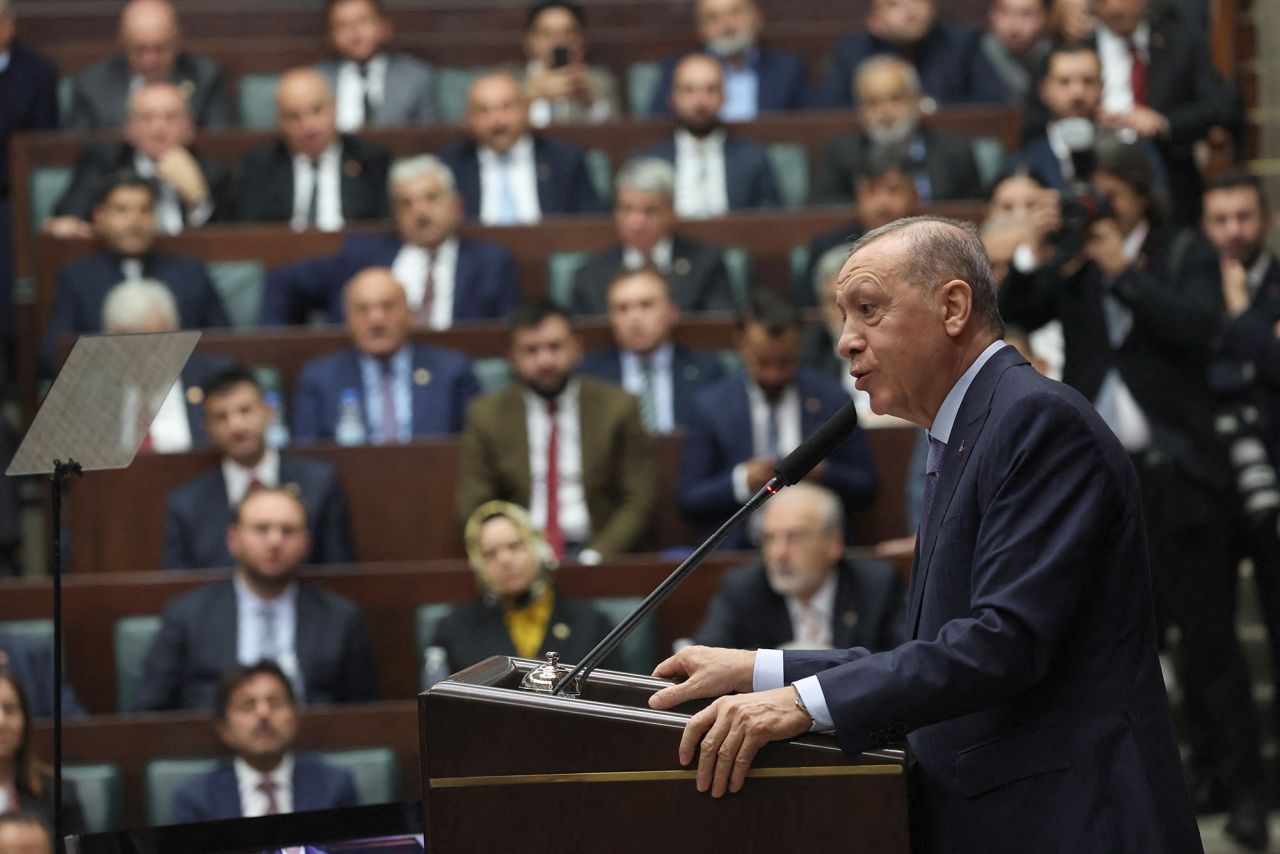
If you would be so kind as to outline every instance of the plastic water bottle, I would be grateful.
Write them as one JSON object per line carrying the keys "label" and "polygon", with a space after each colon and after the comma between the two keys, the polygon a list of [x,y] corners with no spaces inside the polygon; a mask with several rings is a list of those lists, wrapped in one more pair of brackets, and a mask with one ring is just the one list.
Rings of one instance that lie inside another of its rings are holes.
{"label": "plastic water bottle", "polygon": [[356,389],[347,389],[342,392],[338,419],[335,430],[335,439],[338,444],[344,446],[354,446],[363,445],[366,440],[366,435],[359,397]]}
{"label": "plastic water bottle", "polygon": [[267,446],[275,449],[279,449],[287,446],[290,440],[290,433],[281,416],[281,402],[280,395],[276,392],[268,392],[263,399],[270,412],[270,420],[266,428],[264,439]]}
{"label": "plastic water bottle", "polygon": [[446,678],[450,675],[446,650],[442,647],[433,645],[426,648],[424,666],[422,678],[422,687],[425,689]]}

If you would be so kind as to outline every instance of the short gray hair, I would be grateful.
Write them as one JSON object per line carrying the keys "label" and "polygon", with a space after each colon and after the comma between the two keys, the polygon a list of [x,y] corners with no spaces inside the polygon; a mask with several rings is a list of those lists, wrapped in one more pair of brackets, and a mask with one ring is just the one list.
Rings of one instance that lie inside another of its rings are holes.
{"label": "short gray hair", "polygon": [[456,192],[456,180],[451,168],[436,156],[429,154],[423,154],[395,160],[392,164],[388,173],[388,192],[392,195],[397,184],[429,174],[436,174],[449,191]]}
{"label": "short gray hair", "polygon": [[854,256],[862,249],[884,237],[902,234],[905,244],[896,272],[902,279],[921,288],[927,296],[933,294],[944,283],[957,279],[967,282],[973,292],[973,312],[985,326],[998,335],[1003,335],[1004,323],[998,308],[995,280],[987,253],[975,227],[971,223],[935,216],[916,216],[897,220],[868,232],[855,242],[849,255]]}
{"label": "short gray hair", "polygon": [[842,501],[836,493],[825,487],[805,480],[781,491],[773,500],[772,507],[797,501],[807,500],[817,505],[817,517],[824,533],[843,532],[845,518],[845,511]]}
{"label": "short gray hair", "polygon": [[674,200],[675,184],[675,171],[673,166],[665,160],[653,157],[639,157],[626,162],[617,173],[615,180],[615,191],[618,195],[625,190],[643,193],[660,195],[670,200]]}
{"label": "short gray hair", "polygon": [[153,279],[140,279],[120,283],[111,289],[105,299],[102,311],[102,326],[104,331],[110,333],[124,333],[136,331],[148,325],[148,321],[159,316],[174,330],[179,329],[179,317],[175,301],[171,291],[163,282]]}
{"label": "short gray hair", "polygon": [[825,251],[814,265],[811,282],[817,303],[820,305],[828,301],[829,297],[827,291],[829,283],[838,276],[850,254],[847,242],[842,242]]}
{"label": "short gray hair", "polygon": [[893,54],[878,54],[861,62],[855,69],[852,82],[855,96],[858,90],[860,81],[865,77],[873,74],[892,70],[899,71],[905,75],[909,89],[914,94],[918,96],[923,94],[922,86],[919,74],[915,66],[911,63]]}

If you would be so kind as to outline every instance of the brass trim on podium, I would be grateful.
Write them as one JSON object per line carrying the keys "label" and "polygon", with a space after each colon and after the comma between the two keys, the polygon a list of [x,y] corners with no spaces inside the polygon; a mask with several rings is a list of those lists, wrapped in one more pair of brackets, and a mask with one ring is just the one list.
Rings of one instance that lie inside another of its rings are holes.
{"label": "brass trim on podium", "polygon": [[[696,770],[654,770],[650,771],[589,772],[554,774],[530,774],[451,777],[428,779],[429,788],[463,788],[483,786],[559,783],[600,783],[692,780],[696,778]],[[902,765],[883,765],[818,766],[804,767],[771,767],[750,769],[747,778],[793,778],[880,775],[902,775]]]}

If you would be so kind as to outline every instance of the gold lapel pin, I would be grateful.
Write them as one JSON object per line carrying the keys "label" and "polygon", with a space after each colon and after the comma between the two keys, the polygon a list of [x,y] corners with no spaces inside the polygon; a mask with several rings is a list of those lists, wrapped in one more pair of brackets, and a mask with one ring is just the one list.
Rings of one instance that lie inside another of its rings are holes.
{"label": "gold lapel pin", "polygon": [[416,385],[421,386],[425,386],[431,381],[432,377],[431,372],[425,368],[417,368],[413,373],[413,380]]}
{"label": "gold lapel pin", "polygon": [[198,386],[191,386],[186,389],[185,395],[188,402],[192,405],[199,405],[203,402],[204,394],[203,389]]}

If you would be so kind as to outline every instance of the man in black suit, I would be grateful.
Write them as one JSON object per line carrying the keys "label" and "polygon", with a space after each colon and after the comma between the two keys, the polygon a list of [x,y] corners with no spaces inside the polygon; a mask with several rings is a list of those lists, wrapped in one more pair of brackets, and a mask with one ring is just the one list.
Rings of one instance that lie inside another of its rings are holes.
{"label": "man in black suit", "polygon": [[586,353],[580,367],[581,372],[620,385],[639,399],[641,419],[649,433],[668,433],[684,428],[696,392],[722,377],[724,367],[716,356],[691,350],[673,341],[672,336],[681,314],[661,273],[651,266],[634,270],[621,270],[607,288],[608,316],[615,343],[615,347]]}
{"label": "man in black suit", "polygon": [[857,110],[862,129],[832,140],[825,149],[823,164],[815,179],[813,195],[816,202],[830,204],[847,203],[855,193],[855,178],[873,145],[899,149],[901,158],[909,165],[920,201],[982,198],[982,185],[970,141],[966,138],[922,124],[920,77],[911,64],[894,56],[879,56],[866,61],[858,69],[855,85],[859,95]]}
{"label": "man in black suit", "polygon": [[569,143],[559,142],[529,131],[529,104],[517,80],[509,73],[497,72],[479,77],[470,86],[464,125],[469,138],[448,145],[438,155],[452,169],[468,216],[490,225],[534,224],[546,215],[599,213],[602,208],[588,172],[583,150]]}
{"label": "man in black suit", "polygon": [[139,710],[213,709],[218,679],[236,665],[271,660],[278,664],[294,686],[296,695],[311,705],[368,701],[377,697],[375,668],[364,619],[355,603],[298,578],[298,568],[311,550],[305,503],[287,487],[263,487],[250,491],[240,503],[227,533],[228,547],[237,564],[231,579],[211,583],[172,600],[165,608],[162,626],[149,650],[137,694]]}
{"label": "man in black suit", "polygon": [[637,158],[630,161],[619,171],[615,181],[614,221],[620,244],[588,259],[574,274],[571,304],[575,315],[598,315],[606,312],[606,289],[619,270],[653,266],[665,276],[676,305],[683,311],[731,310],[737,305],[720,248],[675,234],[676,217],[674,208],[675,172],[671,164],[656,158]]}
{"label": "man in black suit", "polygon": [[71,184],[44,225],[44,230],[60,237],[92,237],[91,215],[94,196],[103,182],[122,169],[130,169],[155,182],[158,195],[155,213],[159,231],[170,235],[211,222],[231,219],[233,203],[229,173],[223,166],[199,155],[191,147],[195,137],[195,129],[182,90],[168,82],[144,84],[130,96],[123,143],[89,144],[80,153]]}
{"label": "man in black suit", "polygon": [[237,214],[242,221],[288,222],[296,232],[312,228],[324,231],[340,231],[345,223],[355,220],[385,218],[388,214],[386,183],[390,157],[384,146],[336,131],[334,98],[323,75],[312,68],[297,68],[282,75],[277,87],[277,122],[281,137],[246,154],[241,160],[237,180]]}
{"label": "man in black suit", "polygon": [[823,487],[801,482],[771,499],[762,512],[761,559],[734,569],[724,577],[693,640],[696,644],[742,649],[780,648],[821,649],[863,647],[873,652],[893,649],[904,640],[905,598],[901,575],[892,564],[875,560],[856,560],[845,557],[843,508],[838,497]]}
{"label": "man in black suit", "polygon": [[85,69],[73,78],[71,113],[63,122],[63,128],[79,130],[119,128],[125,123],[127,98],[142,83],[167,81],[177,85],[185,94],[196,125],[205,129],[226,127],[234,124],[225,76],[214,59],[189,54],[181,50],[182,35],[176,11],[168,0],[130,0],[121,11],[119,38],[122,52]]}
{"label": "man in black suit", "polygon": [[254,486],[283,486],[295,492],[307,507],[312,549],[306,563],[355,563],[345,495],[335,469],[326,462],[282,454],[265,443],[265,432],[273,413],[264,400],[262,390],[252,374],[237,366],[216,375],[203,385],[203,408],[205,432],[222,454],[220,467],[175,488],[168,496],[161,569],[195,569],[231,566],[234,562],[227,546],[226,530],[231,523],[232,510]]}

